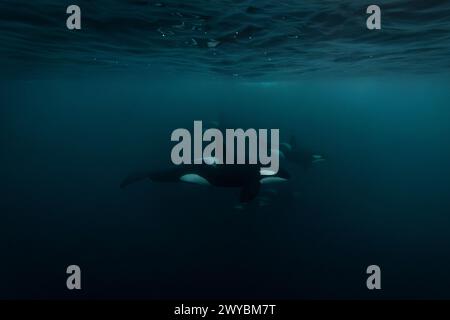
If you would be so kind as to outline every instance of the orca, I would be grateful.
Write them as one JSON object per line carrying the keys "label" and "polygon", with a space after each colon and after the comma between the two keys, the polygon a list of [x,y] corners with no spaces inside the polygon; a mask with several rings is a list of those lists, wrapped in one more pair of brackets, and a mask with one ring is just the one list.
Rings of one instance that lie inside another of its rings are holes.
{"label": "orca", "polygon": [[325,157],[321,154],[312,152],[308,150],[304,149],[300,149],[297,144],[295,137],[291,137],[289,143],[284,142],[280,144],[279,151],[282,156],[282,158],[287,160],[290,162],[303,167],[307,169],[311,167],[316,163],[326,161]]}
{"label": "orca", "polygon": [[212,186],[216,187],[241,188],[239,199],[241,203],[251,202],[258,194],[262,183],[278,182],[290,180],[290,174],[281,167],[276,173],[266,169],[261,169],[261,165],[241,164],[216,164],[213,160],[207,163],[186,165],[179,165],[165,170],[146,172],[140,172],[131,174],[123,180],[120,186],[124,188],[136,182],[148,179],[155,182],[187,183]]}
{"label": "orca", "polygon": [[[289,162],[295,165],[303,167],[305,170],[310,168],[317,163],[326,161],[326,157],[322,154],[313,152],[305,148],[301,148],[298,144],[296,140],[295,136],[291,135],[289,142],[284,142],[280,143],[278,149],[271,149],[271,154],[277,154],[279,159],[287,160]],[[220,130],[225,130],[223,124],[227,122],[226,120],[225,113],[221,112],[219,115],[218,120],[210,121],[210,124],[215,126],[222,129]],[[271,181],[275,181],[273,178]]]}

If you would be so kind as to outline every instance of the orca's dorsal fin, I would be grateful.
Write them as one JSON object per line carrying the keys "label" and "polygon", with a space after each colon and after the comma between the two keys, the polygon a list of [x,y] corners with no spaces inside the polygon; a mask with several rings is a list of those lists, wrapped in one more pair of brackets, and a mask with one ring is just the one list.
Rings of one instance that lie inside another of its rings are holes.
{"label": "orca's dorsal fin", "polygon": [[243,186],[240,193],[240,202],[242,203],[249,202],[255,198],[258,194],[260,189],[260,183],[258,179],[256,179],[250,181]]}

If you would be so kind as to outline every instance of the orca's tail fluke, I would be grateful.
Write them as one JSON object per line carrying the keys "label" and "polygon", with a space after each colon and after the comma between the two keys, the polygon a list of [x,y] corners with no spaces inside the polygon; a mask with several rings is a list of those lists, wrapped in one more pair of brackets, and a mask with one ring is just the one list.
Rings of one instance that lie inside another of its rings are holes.
{"label": "orca's tail fluke", "polygon": [[120,185],[121,188],[124,188],[130,185],[147,179],[158,182],[175,182],[179,181],[180,176],[186,171],[183,167],[181,168],[175,168],[159,171],[146,171],[133,173],[129,175],[124,179]]}
{"label": "orca's tail fluke", "polygon": [[142,181],[146,179],[150,179],[151,175],[149,172],[137,172],[129,175],[121,182],[120,186],[122,189],[130,185],[131,184]]}

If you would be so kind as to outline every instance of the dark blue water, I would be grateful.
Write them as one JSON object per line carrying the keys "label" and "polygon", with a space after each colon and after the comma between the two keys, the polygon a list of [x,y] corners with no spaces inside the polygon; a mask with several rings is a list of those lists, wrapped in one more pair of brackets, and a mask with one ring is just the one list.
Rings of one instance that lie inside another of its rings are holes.
{"label": "dark blue water", "polygon": [[[83,16],[81,31],[68,31],[65,26],[66,4],[58,1],[1,1],[0,6],[0,234],[2,246],[0,298],[308,298],[449,298],[450,238],[450,115],[449,102],[450,4],[446,1],[381,1],[383,29],[369,32],[365,25],[367,3],[354,1],[322,1],[320,5],[297,1],[141,1],[79,1]],[[118,185],[132,170],[170,167],[171,132],[178,127],[192,128],[194,119],[210,123],[224,118],[232,127],[279,128],[283,142],[295,135],[300,146],[325,154],[327,161],[309,169],[286,164],[294,179],[284,184],[262,188],[260,197],[243,208],[237,208],[239,190],[146,181],[123,190]],[[65,287],[67,265],[78,264],[82,270],[82,292],[69,292]],[[374,292],[366,289],[366,266],[377,263],[382,269],[382,291]]]}

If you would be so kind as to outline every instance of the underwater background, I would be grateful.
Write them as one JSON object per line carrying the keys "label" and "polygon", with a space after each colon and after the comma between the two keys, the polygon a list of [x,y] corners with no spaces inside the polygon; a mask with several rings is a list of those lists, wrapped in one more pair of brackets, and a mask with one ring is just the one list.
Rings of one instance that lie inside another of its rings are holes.
{"label": "underwater background", "polygon": [[[182,1],[118,0],[75,1],[82,11],[82,30],[69,31],[66,27],[68,1],[0,1],[0,299],[94,298],[205,299],[363,299],[450,298],[450,103],[450,1],[376,1],[382,11],[382,30],[366,29],[368,1]],[[192,128],[194,119],[213,124],[224,118],[231,128],[279,128],[282,142],[294,136],[300,145],[325,155],[326,161],[307,169],[286,163],[293,177],[288,183],[263,188],[259,197],[244,207],[238,205],[239,189],[210,188],[186,184],[160,184],[147,181],[120,190],[120,181],[134,170],[170,167],[171,133],[175,128]],[[82,291],[66,289],[66,268],[73,263],[82,269]],[[381,290],[368,291],[366,268],[375,263],[382,270]]]}

